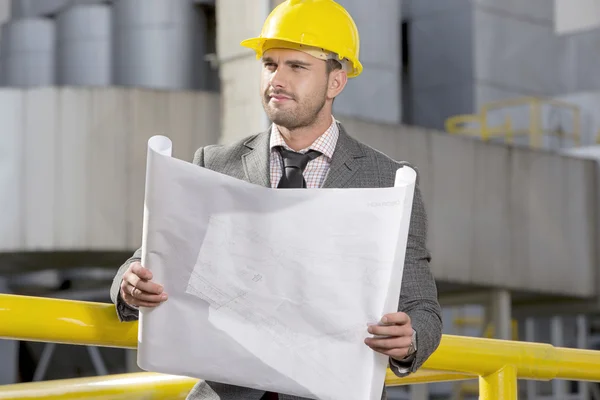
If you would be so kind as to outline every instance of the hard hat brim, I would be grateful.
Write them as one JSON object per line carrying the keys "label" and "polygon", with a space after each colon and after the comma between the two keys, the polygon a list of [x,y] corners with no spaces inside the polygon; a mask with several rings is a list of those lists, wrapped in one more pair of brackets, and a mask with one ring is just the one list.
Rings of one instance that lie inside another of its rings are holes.
{"label": "hard hat brim", "polygon": [[[251,38],[244,40],[239,44],[242,46],[254,50],[256,53],[256,58],[259,59],[262,57],[264,45],[269,38],[255,37],[257,38]],[[357,59],[353,65],[352,70],[347,72],[348,78],[352,78],[358,76],[362,72],[363,66]],[[296,41],[291,40],[273,39],[278,41],[287,42],[298,45],[303,44]]]}
{"label": "hard hat brim", "polygon": [[262,56],[262,47],[264,43],[265,39],[261,38],[248,38],[250,39],[243,40],[240,44],[241,46],[249,48],[256,51],[258,59]]}

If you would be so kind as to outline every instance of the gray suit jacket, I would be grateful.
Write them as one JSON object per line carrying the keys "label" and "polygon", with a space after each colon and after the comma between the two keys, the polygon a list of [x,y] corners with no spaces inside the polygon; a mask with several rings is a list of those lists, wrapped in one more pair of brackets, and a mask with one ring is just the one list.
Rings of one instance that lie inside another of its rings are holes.
{"label": "gray suit jacket", "polygon": [[[398,310],[407,313],[411,318],[413,327],[417,333],[417,349],[416,356],[408,367],[410,372],[416,371],[439,345],[442,332],[441,312],[437,296],[437,288],[429,268],[430,255],[426,247],[427,229],[426,214],[418,186],[415,192]],[[406,163],[399,163],[350,137],[340,124],[340,134],[331,164],[329,173],[324,184],[324,188],[367,188],[390,187],[394,185],[396,170]],[[198,165],[236,178],[260,185],[270,187],[269,161],[270,153],[269,142],[270,130],[230,145],[212,145],[201,148],[196,151],[193,162]],[[200,381],[189,394],[188,399],[227,400],[259,400],[264,393],[260,391],[213,382]],[[141,251],[139,248],[133,256],[122,265],[115,277],[111,289],[111,297],[116,306],[119,317],[123,322],[138,319],[137,311],[124,303],[119,294],[120,285],[123,275],[130,263],[141,259]],[[281,400],[301,400],[297,396],[280,395]]]}

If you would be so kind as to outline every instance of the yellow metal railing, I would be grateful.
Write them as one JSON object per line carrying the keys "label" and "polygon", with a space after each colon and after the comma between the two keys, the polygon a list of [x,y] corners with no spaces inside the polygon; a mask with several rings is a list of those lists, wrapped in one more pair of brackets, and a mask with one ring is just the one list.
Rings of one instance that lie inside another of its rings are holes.
{"label": "yellow metal railing", "polygon": [[113,400],[170,400],[185,399],[197,380],[192,378],[145,372],[105,376],[99,376],[87,378],[78,378],[6,385],[0,387],[0,400],[34,400],[42,399],[46,400],[85,399],[104,400],[108,399]]}
{"label": "yellow metal railing", "polygon": [[[430,357],[418,373],[404,378],[398,378],[389,371],[385,383],[390,386],[439,381],[466,380],[479,377],[480,400],[517,400],[517,379],[543,380],[560,379],[586,381],[600,381],[600,352],[596,351],[553,347],[549,344],[533,343],[444,335],[439,347]],[[129,348],[135,348],[137,344],[137,323],[120,323],[116,317],[113,305],[95,303],[9,295],[0,295],[0,338],[22,340]],[[179,398],[180,394],[190,388],[194,381],[186,378],[144,373],[120,376],[91,378],[84,380],[51,381],[42,383],[17,384],[1,387],[0,399],[49,398],[60,399],[91,398],[110,398],[119,399],[126,385],[128,399],[141,398]],[[155,397],[136,394],[138,390],[160,393]],[[160,397],[165,390],[173,390],[169,396]],[[29,396],[34,390],[37,395]]]}
{"label": "yellow metal railing", "polygon": [[[555,99],[535,97],[521,97],[487,103],[482,106],[479,114],[456,115],[448,118],[445,123],[445,128],[448,133],[469,136],[474,136],[486,141],[499,138],[508,144],[513,144],[516,137],[527,137],[530,146],[534,148],[542,148],[544,136],[571,139],[576,146],[581,143],[580,109],[576,105]],[[561,110],[567,110],[571,116],[570,121],[571,129],[564,129],[561,125],[560,129],[545,129],[542,119],[544,105]],[[519,107],[528,114],[525,126],[519,128],[515,127],[515,118],[510,116],[510,111],[517,111]],[[493,117],[492,112],[496,112],[500,116],[499,111],[503,114],[503,123],[495,126],[490,126],[490,121]],[[598,138],[600,142],[600,133]]]}
{"label": "yellow metal railing", "polygon": [[[24,383],[0,386],[0,400],[27,400],[31,399],[56,400],[74,399],[119,400],[171,400],[184,399],[198,379],[147,372],[135,373],[47,381],[42,382]],[[420,371],[400,382],[389,370],[386,381],[389,386],[402,384],[459,380],[477,378],[460,374],[425,371]]]}

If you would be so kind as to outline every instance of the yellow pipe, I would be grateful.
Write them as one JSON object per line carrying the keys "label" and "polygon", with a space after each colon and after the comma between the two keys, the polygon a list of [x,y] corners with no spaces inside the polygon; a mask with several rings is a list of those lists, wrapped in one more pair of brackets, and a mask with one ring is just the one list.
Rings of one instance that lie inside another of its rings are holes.
{"label": "yellow pipe", "polygon": [[[600,381],[600,352],[588,350],[556,348],[548,344],[510,341],[448,335],[444,335],[438,348],[424,364],[423,369],[449,372],[455,374],[437,375],[441,380],[468,379],[474,376],[491,376],[508,365],[515,367],[518,378],[540,380],[560,379]],[[122,323],[117,320],[114,305],[0,294],[0,338],[100,346],[135,348],[137,344],[137,323]]]}
{"label": "yellow pipe", "polygon": [[388,368],[385,382],[386,386],[397,386],[414,384],[418,384],[438,382],[463,381],[466,380],[476,379],[477,375],[457,373],[456,372],[440,371],[421,369],[414,373],[402,378],[398,377]]}
{"label": "yellow pipe", "polygon": [[448,335],[444,335],[438,348],[425,363],[423,367],[431,370],[451,371],[482,376],[486,376],[500,370],[506,365],[514,365],[517,369],[519,378],[539,380],[564,379],[594,381],[600,381],[600,351],[558,348],[548,344],[510,341]]}
{"label": "yellow pipe", "polygon": [[463,126],[463,124],[474,123],[480,124],[480,117],[477,115],[468,114],[464,115],[456,115],[446,119],[445,124],[445,129],[448,133],[453,134],[472,135],[476,135],[480,134],[480,128],[468,128]]}
{"label": "yellow pipe", "polygon": [[[35,399],[56,400],[78,399],[82,398],[91,399],[135,400],[140,399],[185,399],[190,390],[198,380],[186,377],[167,375],[156,373],[142,372],[135,373],[93,377],[89,378],[79,378],[7,385],[0,386],[0,400],[31,400]],[[421,370],[404,378],[397,377],[388,369],[386,379],[386,386],[394,386],[423,383],[473,379],[473,376],[446,372]]]}
{"label": "yellow pipe", "polygon": [[114,305],[99,303],[14,295],[0,294],[0,337],[6,339],[13,339],[29,341],[62,343],[127,348],[137,348],[138,323],[120,323],[117,318]]}
{"label": "yellow pipe", "polygon": [[511,365],[506,365],[501,369],[487,376],[481,377],[479,379],[480,387],[479,400],[517,400],[517,371],[515,367]]}
{"label": "yellow pipe", "polygon": [[[0,338],[8,339],[111,347],[130,348],[137,348],[137,338],[138,322],[121,322],[117,319],[115,310],[113,305],[107,304],[36,297],[0,294]],[[391,385],[396,385],[412,383],[422,383],[428,381],[436,382],[469,379],[475,377],[470,375],[422,370],[403,381],[392,373],[388,368],[387,377]]]}
{"label": "yellow pipe", "polygon": [[557,364],[557,379],[583,381],[600,381],[600,352],[598,351],[567,348],[554,348],[556,362]]}
{"label": "yellow pipe", "polygon": [[167,400],[184,399],[198,379],[144,372],[127,374],[58,380],[7,385],[0,386],[0,400],[31,400],[36,399],[55,400],[86,399],[137,400]]}

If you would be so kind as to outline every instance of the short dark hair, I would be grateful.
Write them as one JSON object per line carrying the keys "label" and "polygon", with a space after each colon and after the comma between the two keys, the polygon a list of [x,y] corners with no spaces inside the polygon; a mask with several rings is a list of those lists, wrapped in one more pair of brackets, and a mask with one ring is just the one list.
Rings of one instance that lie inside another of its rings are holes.
{"label": "short dark hair", "polygon": [[342,69],[342,66],[341,62],[335,59],[327,59],[326,62],[326,72],[328,76],[332,71],[340,69]]}

